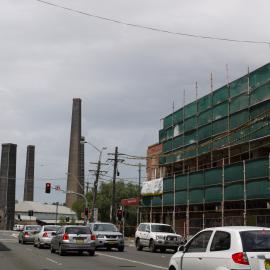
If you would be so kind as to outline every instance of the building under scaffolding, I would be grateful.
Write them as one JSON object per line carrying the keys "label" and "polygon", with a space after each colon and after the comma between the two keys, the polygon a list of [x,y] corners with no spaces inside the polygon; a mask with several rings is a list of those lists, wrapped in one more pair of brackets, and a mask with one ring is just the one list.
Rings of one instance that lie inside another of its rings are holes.
{"label": "building under scaffolding", "polygon": [[[149,190],[143,194],[141,213],[143,220],[171,223],[180,234],[191,235],[206,227],[226,225],[249,225],[270,226],[270,124],[270,63],[232,82],[189,104],[185,105],[164,118],[163,127],[159,132],[159,143],[149,147],[148,152],[148,180],[154,180],[154,176],[162,177],[154,181],[162,181],[162,191]],[[162,145],[162,152],[158,146]],[[156,148],[160,152],[154,152]]]}

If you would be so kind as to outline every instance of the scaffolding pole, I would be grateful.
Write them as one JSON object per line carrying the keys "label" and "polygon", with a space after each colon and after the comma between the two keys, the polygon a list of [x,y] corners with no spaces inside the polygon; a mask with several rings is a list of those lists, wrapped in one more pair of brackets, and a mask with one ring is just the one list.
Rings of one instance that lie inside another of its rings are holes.
{"label": "scaffolding pole", "polygon": [[[251,93],[250,86],[250,75],[249,66],[248,68],[248,87],[247,91],[248,95],[248,107],[249,117],[249,121],[251,120],[250,109],[250,91]],[[249,138],[248,143],[248,154],[249,158],[247,159],[251,159],[251,151],[250,134],[249,132],[248,140]]]}
{"label": "scaffolding pole", "polygon": [[[211,108],[212,113],[211,126],[211,153],[210,151],[211,158],[210,156],[211,162],[210,166],[212,169],[213,165],[213,108]],[[212,71],[210,75],[211,93],[211,107],[213,104],[213,76]]]}
{"label": "scaffolding pole", "polygon": [[186,216],[186,238],[187,240],[187,236],[189,235],[190,228],[189,227],[189,218],[190,220],[189,213],[189,172],[188,170],[187,177],[187,201]]}
{"label": "scaffolding pole", "polygon": [[197,120],[196,127],[196,134],[197,138],[196,143],[196,171],[200,170],[199,169],[199,152],[198,148],[199,150],[198,135],[198,118],[199,114],[198,105],[198,84],[196,80],[196,86],[195,84],[196,92],[196,119]]}
{"label": "scaffolding pole", "polygon": [[222,195],[221,210],[221,222],[223,227],[224,225],[224,194],[225,196],[224,191],[224,187],[225,183],[224,176],[224,169],[225,163],[223,158],[222,165]]}
{"label": "scaffolding pole", "polygon": [[164,196],[162,192],[162,205],[161,212],[162,210],[161,215],[161,223],[165,222],[164,221]]}
{"label": "scaffolding pole", "polygon": [[175,231],[175,217],[176,205],[176,201],[175,186],[175,172],[174,174],[174,178],[173,176],[174,184],[174,192],[173,199],[174,203],[173,210],[173,227]]}
{"label": "scaffolding pole", "polygon": [[[186,95],[185,90],[184,88],[183,95],[183,108],[182,112],[183,122],[183,146],[185,143],[185,97]],[[185,161],[183,157],[181,157],[183,161],[182,164],[182,172],[184,175],[185,171]],[[182,152],[185,153],[185,151]]]}
{"label": "scaffolding pole", "polygon": [[243,161],[243,183],[244,195],[243,193],[244,197],[244,212],[243,214],[244,226],[246,226],[247,220],[246,221],[247,217],[247,194],[246,190],[247,192],[246,187],[246,164],[244,159]]}
{"label": "scaffolding pole", "polygon": [[[226,75],[228,91],[228,106],[227,110],[228,116],[227,114],[228,123],[227,121],[228,130],[228,134],[230,134],[230,107],[231,97],[230,90],[229,73],[229,68],[227,63],[226,68]],[[230,138],[228,135],[228,164],[232,163],[231,162],[231,149],[230,142]]]}
{"label": "scaffolding pole", "polygon": [[151,197],[151,201],[150,214],[150,223],[152,223],[152,203],[153,197]]}

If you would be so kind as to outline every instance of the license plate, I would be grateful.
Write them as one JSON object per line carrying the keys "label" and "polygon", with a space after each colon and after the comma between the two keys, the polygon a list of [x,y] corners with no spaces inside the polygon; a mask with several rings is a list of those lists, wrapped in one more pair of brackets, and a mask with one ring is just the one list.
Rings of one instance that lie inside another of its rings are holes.
{"label": "license plate", "polygon": [[270,260],[265,260],[264,262],[265,268],[266,270],[270,270]]}
{"label": "license plate", "polygon": [[84,240],[76,240],[76,244],[84,244]]}
{"label": "license plate", "polygon": [[111,244],[115,244],[117,242],[115,241],[110,241],[107,243]]}

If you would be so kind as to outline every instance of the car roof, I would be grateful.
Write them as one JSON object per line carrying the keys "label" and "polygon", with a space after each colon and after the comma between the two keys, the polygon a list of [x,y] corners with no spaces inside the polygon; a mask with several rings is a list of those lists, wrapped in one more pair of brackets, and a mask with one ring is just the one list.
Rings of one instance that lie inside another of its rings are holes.
{"label": "car roof", "polygon": [[88,224],[112,224],[115,225],[113,223],[107,222],[93,222]]}
{"label": "car roof", "polygon": [[144,223],[140,223],[141,226],[141,224],[152,225],[159,225],[172,226],[170,224],[160,223],[146,223],[142,222]]}
{"label": "car roof", "polygon": [[242,231],[246,231],[263,230],[269,230],[270,232],[270,228],[263,227],[251,226],[224,226],[222,227],[214,227],[203,229],[206,230],[219,230],[231,232],[234,231],[238,231],[238,232]]}

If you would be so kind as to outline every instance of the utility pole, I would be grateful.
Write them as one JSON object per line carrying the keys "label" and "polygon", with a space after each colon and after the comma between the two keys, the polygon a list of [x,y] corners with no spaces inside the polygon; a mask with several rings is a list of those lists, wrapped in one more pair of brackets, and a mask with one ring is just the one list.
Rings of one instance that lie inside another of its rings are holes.
{"label": "utility pole", "polygon": [[116,193],[115,187],[117,171],[118,159],[118,147],[115,147],[114,159],[114,163],[113,178],[112,196],[112,206],[111,210],[112,208],[111,218],[113,223],[115,223],[115,191]]}
{"label": "utility pole", "polygon": [[90,182],[86,182],[86,195],[89,191],[89,188]]}
{"label": "utility pole", "polygon": [[92,163],[91,161],[91,164],[95,164],[97,165],[97,169],[95,170],[88,170],[94,172],[96,177],[94,183],[93,193],[93,197],[91,213],[91,220],[94,221],[94,210],[96,207],[96,202],[97,194],[98,184],[100,173],[107,173],[107,171],[101,171],[101,165],[109,165],[105,163],[101,163],[102,153],[102,151],[100,151],[99,159],[97,163]]}

